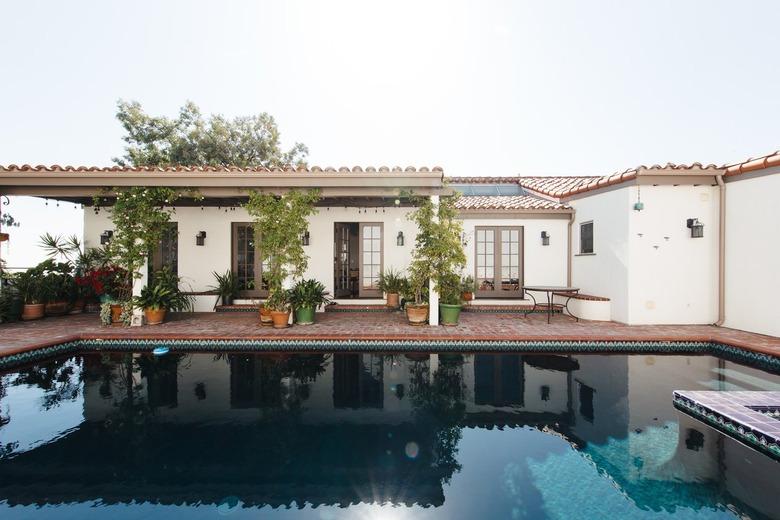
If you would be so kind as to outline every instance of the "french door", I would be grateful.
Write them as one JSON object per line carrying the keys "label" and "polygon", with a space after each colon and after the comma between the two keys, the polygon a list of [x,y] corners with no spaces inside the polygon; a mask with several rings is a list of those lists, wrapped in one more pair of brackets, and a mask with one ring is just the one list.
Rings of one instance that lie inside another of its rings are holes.
{"label": "french door", "polygon": [[523,274],[522,252],[523,236],[523,226],[494,226],[492,227],[475,227],[475,267],[476,295],[484,297],[493,298],[522,297]]}
{"label": "french door", "polygon": [[263,266],[261,262],[261,256],[252,223],[234,222],[232,226],[232,271],[237,276],[239,284],[239,297],[265,297],[268,293],[268,284],[263,275]]}
{"label": "french door", "polygon": [[360,223],[359,228],[359,254],[360,270],[359,277],[360,281],[359,290],[359,297],[375,297],[380,298],[382,294],[378,287],[379,283],[379,278],[383,268],[383,223]]}

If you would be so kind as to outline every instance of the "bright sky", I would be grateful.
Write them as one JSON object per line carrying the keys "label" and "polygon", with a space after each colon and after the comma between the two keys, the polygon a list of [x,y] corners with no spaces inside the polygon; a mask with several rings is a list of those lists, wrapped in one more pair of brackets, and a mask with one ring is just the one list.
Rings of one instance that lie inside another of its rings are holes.
{"label": "bright sky", "polygon": [[[122,152],[121,129],[114,116],[117,98],[138,100],[152,114],[175,115],[184,100],[193,100],[205,113],[218,112],[230,116],[267,111],[275,116],[287,144],[301,140],[310,147],[310,165],[440,165],[449,175],[606,174],[642,163],[734,161],[780,149],[780,69],[778,65],[780,4],[776,1],[653,0],[525,1],[316,0],[242,1],[23,1],[0,3],[0,163],[107,165]],[[11,264],[28,265],[37,261],[34,245],[41,232],[80,233],[81,210],[15,199],[6,207],[23,225],[1,251]]]}

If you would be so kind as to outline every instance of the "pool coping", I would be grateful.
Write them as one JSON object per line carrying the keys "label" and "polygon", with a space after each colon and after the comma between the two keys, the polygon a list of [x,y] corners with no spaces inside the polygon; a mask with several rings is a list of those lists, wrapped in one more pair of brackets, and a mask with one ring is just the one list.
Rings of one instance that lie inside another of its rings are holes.
{"label": "pool coping", "polygon": [[385,352],[409,352],[516,353],[573,354],[682,354],[711,355],[751,365],[765,370],[780,371],[780,356],[706,337],[683,338],[653,337],[641,340],[626,337],[594,338],[570,337],[526,337],[520,338],[466,337],[411,338],[407,335],[358,336],[347,339],[340,337],[287,336],[278,338],[217,336],[205,338],[197,335],[180,335],[172,336],[148,334],[140,334],[135,337],[107,333],[72,335],[5,351],[0,354],[0,369],[69,353],[103,351],[149,351],[158,346],[168,346],[172,351],[191,352],[358,352],[362,351]]}

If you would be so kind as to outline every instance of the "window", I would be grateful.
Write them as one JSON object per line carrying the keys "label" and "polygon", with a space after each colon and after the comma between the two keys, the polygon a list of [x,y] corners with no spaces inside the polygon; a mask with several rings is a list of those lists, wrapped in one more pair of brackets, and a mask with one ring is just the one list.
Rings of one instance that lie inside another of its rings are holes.
{"label": "window", "polygon": [[590,254],[594,252],[593,229],[593,223],[591,220],[590,222],[580,223],[580,254]]}
{"label": "window", "polygon": [[168,266],[174,275],[178,275],[178,226],[177,222],[168,222],[166,226],[160,242],[151,252],[151,257],[148,268],[149,279],[153,281],[153,273],[160,271],[164,267]]}
{"label": "window", "polygon": [[476,227],[475,232],[475,262],[476,270],[475,277],[478,295],[490,297],[517,297],[521,296],[522,278],[522,242],[523,238],[522,227]]}
{"label": "window", "polygon": [[383,268],[382,255],[383,255],[382,240],[383,225],[380,223],[360,223],[359,227],[360,231],[360,286],[359,295],[362,297],[381,297],[381,292],[378,290],[379,278]]}
{"label": "window", "polygon": [[238,278],[239,286],[239,296],[246,297],[262,297],[267,295],[268,285],[266,280],[262,277],[263,267],[260,263],[260,253],[257,247],[254,229],[251,223],[232,223],[232,270]]}

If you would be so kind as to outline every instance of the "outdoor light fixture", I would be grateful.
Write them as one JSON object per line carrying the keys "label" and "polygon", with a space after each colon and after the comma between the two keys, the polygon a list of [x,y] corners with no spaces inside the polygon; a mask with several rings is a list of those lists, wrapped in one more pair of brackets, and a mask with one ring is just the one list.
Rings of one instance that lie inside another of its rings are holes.
{"label": "outdoor light fixture", "polygon": [[704,224],[700,222],[697,218],[691,218],[687,220],[687,226],[691,231],[691,238],[703,238],[703,230]]}
{"label": "outdoor light fixture", "polygon": [[205,239],[207,235],[205,231],[199,231],[196,235],[196,245],[199,246],[204,246],[205,244]]}
{"label": "outdoor light fixture", "polygon": [[307,230],[302,236],[301,241],[302,239],[302,245],[305,246],[309,246],[310,244],[310,234]]}
{"label": "outdoor light fixture", "polygon": [[111,230],[105,230],[100,236],[100,241],[101,245],[104,245],[109,244],[113,235],[113,231]]}
{"label": "outdoor light fixture", "polygon": [[542,231],[541,233],[542,245],[545,246],[549,246],[550,242],[550,236],[546,231]]}
{"label": "outdoor light fixture", "polygon": [[399,231],[397,237],[397,245],[399,246],[403,246],[404,244],[404,235],[402,231]]}

